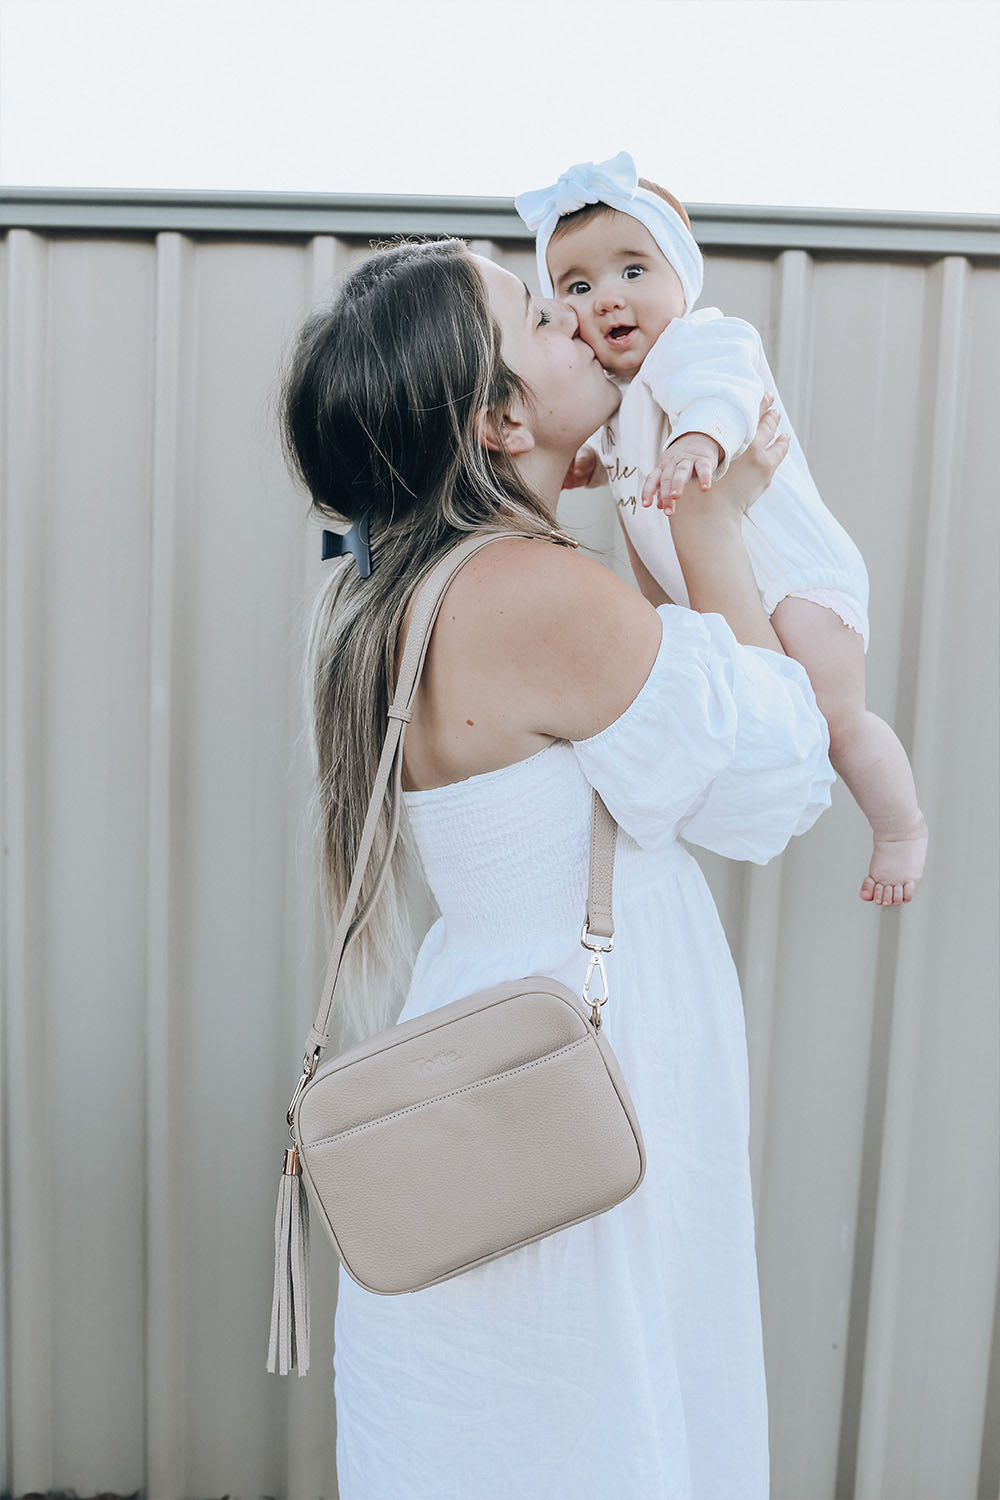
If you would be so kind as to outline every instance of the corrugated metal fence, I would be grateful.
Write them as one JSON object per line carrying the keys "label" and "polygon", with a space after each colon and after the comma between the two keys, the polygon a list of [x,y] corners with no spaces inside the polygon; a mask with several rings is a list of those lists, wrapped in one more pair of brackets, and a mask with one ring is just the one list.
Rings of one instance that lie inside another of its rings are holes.
{"label": "corrugated metal fence", "polygon": [[[320,576],[318,537],[282,467],[274,426],[276,367],[302,315],[374,233],[459,232],[532,279],[530,250],[505,202],[19,193],[3,198],[0,255],[2,379],[3,708],[4,1458],[0,1489],[144,1490],[154,1500],[230,1495],[335,1496],[331,1259],[314,1252],[316,1368],[307,1381],[279,1383],[263,1373],[271,1267],[271,1218],[284,1107],[325,959],[305,810],[308,776],[297,687],[305,613]],[[1000,368],[1000,227],[996,221],[703,210],[694,219],[708,256],[705,298],[758,324],[822,491],[865,552],[872,578],[871,702],[910,746],[933,841],[929,873],[913,907],[881,915],[856,899],[868,852],[865,824],[842,787],[820,825],[765,870],[705,859],[744,982],[753,1082],[753,1150],[776,1500],[996,1500],[1000,1490],[1000,1336],[997,1311],[998,1218],[996,481],[991,451]],[[604,493],[566,497],[563,520],[620,568],[610,507]]]}

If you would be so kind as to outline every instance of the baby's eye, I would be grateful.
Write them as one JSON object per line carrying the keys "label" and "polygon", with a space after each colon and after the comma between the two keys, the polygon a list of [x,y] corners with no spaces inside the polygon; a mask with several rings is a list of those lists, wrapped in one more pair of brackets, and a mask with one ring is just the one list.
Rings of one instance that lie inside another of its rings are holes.
{"label": "baby's eye", "polygon": [[570,284],[566,290],[566,294],[570,296],[577,295],[585,295],[590,289],[590,285],[581,279]]}
{"label": "baby's eye", "polygon": [[551,321],[550,315],[543,310],[539,309],[539,318],[538,327],[543,327],[548,325]]}
{"label": "baby's eye", "polygon": [[623,271],[623,279],[630,280],[636,279],[643,274],[644,268],[640,265],[627,265]]}

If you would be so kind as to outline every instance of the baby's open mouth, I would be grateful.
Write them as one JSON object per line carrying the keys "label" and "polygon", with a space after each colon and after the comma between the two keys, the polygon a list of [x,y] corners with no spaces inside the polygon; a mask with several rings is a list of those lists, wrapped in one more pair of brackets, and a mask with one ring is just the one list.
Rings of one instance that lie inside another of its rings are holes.
{"label": "baby's open mouth", "polygon": [[637,325],[615,325],[605,335],[607,341],[613,345],[619,345],[623,344],[627,341],[631,334],[635,332]]}

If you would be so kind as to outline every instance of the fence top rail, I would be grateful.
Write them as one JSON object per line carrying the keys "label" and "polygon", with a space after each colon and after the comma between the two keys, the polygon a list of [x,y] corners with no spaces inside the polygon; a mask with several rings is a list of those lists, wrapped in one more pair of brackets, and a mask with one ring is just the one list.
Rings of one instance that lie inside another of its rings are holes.
{"label": "fence top rail", "polygon": [[[400,235],[455,235],[466,238],[526,243],[530,237],[508,198],[484,197],[94,189],[0,187],[0,230],[18,228],[54,233],[91,234],[182,232],[190,234],[304,238],[324,234],[342,237],[375,238]],[[688,206],[696,236],[704,247],[780,251],[785,249],[923,257],[947,254],[1000,259],[1000,215],[881,212],[811,208],[699,204]]]}

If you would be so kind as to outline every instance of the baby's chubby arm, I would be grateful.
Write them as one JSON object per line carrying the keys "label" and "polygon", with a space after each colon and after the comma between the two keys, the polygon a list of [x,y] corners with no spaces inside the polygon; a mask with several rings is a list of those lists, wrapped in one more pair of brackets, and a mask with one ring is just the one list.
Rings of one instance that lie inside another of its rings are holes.
{"label": "baby's chubby arm", "polygon": [[645,361],[639,376],[668,420],[671,437],[643,486],[642,503],[650,506],[654,500],[669,513],[693,473],[704,491],[710,488],[713,475],[723,476],[731,461],[743,452],[755,435],[764,382],[759,372],[764,360],[758,331],[742,319],[722,316],[716,309],[705,309],[671,322]]}

